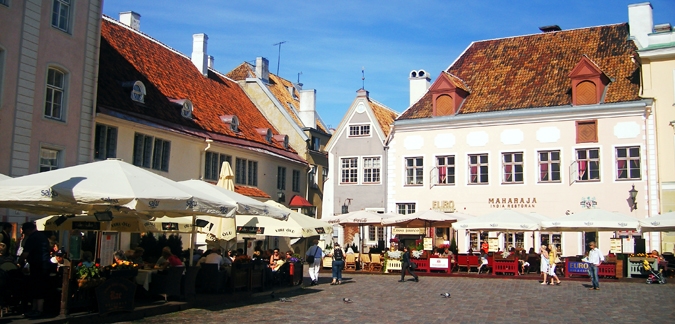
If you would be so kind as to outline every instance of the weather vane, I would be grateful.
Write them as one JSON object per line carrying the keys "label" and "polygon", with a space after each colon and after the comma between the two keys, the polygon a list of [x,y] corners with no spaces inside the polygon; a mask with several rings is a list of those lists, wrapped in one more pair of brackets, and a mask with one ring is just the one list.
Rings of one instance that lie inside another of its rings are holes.
{"label": "weather vane", "polygon": [[365,67],[362,66],[362,89],[365,89]]}

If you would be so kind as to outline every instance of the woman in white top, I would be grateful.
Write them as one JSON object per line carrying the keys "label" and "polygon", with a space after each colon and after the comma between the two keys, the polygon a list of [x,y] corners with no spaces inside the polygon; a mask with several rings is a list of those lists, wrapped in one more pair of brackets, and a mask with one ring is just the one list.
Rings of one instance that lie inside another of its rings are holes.
{"label": "woman in white top", "polygon": [[560,285],[560,281],[561,282],[555,272],[557,255],[557,250],[554,244],[549,244],[549,275],[551,278],[551,284],[555,283],[553,282],[554,278],[556,280],[555,285]]}
{"label": "woman in white top", "polygon": [[549,270],[549,266],[548,251],[546,245],[542,245],[540,249],[540,254],[541,258],[540,263],[540,271],[543,276],[543,281],[540,285],[547,285],[547,275]]}

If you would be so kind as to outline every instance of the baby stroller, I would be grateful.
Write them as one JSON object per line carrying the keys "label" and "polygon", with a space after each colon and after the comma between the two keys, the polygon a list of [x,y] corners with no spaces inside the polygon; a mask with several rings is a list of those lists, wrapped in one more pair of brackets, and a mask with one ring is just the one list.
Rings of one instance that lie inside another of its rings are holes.
{"label": "baby stroller", "polygon": [[657,283],[661,284],[665,284],[666,283],[666,279],[661,270],[657,271],[656,273],[646,258],[644,261],[643,259],[643,270],[648,273],[648,277],[646,281],[647,284]]}

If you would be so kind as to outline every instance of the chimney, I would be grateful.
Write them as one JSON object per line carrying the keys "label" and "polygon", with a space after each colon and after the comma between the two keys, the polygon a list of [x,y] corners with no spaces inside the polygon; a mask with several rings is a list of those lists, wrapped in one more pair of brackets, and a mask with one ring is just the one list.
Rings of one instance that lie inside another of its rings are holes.
{"label": "chimney", "polygon": [[298,114],[301,120],[305,127],[316,128],[316,119],[317,119],[315,107],[316,101],[316,89],[311,89],[307,90],[300,90],[300,106]]}
{"label": "chimney", "polygon": [[214,67],[214,57],[210,55],[208,55],[208,68],[213,69]]}
{"label": "chimney", "polygon": [[140,31],[140,19],[141,15],[137,13],[132,11],[127,11],[129,12],[121,12],[119,15],[119,21],[123,24],[133,29],[133,30]]}
{"label": "chimney", "polygon": [[630,34],[630,38],[634,40],[637,47],[641,49],[649,46],[648,36],[653,30],[653,22],[652,7],[649,2],[645,2],[641,3],[628,5],[628,15]]}
{"label": "chimney", "polygon": [[263,57],[257,57],[256,60],[255,72],[257,77],[262,81],[265,83],[269,83],[269,63],[267,59]]}
{"label": "chimney", "polygon": [[208,36],[203,33],[199,34],[193,34],[193,49],[191,57],[192,62],[203,75],[206,76],[208,75],[208,65],[207,46]]}
{"label": "chimney", "polygon": [[430,78],[425,70],[421,70],[417,71],[414,70],[410,72],[409,80],[410,96],[410,104],[411,106],[415,103],[427,92],[430,87]]}

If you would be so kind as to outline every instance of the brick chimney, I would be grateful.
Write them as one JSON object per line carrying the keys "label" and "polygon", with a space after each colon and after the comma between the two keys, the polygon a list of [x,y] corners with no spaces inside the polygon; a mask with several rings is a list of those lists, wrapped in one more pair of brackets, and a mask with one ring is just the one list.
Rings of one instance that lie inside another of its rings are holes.
{"label": "brick chimney", "polygon": [[203,33],[199,34],[193,34],[193,49],[191,57],[192,62],[203,75],[206,76],[208,75],[208,63],[207,46],[208,36]]}
{"label": "brick chimney", "polygon": [[317,119],[315,106],[316,104],[316,89],[300,90],[300,106],[298,114],[301,120],[305,127],[316,128],[316,119]]}
{"label": "brick chimney", "polygon": [[410,72],[409,81],[410,95],[409,93],[410,98],[409,98],[411,106],[419,100],[427,91],[430,87],[430,78],[425,70],[414,70]]}
{"label": "brick chimney", "polygon": [[257,57],[256,59],[255,72],[256,76],[262,81],[265,83],[269,83],[269,63],[267,59],[263,57]]}
{"label": "brick chimney", "polygon": [[642,3],[628,5],[628,15],[630,34],[630,38],[634,40],[637,47],[641,49],[649,46],[649,34],[653,32],[653,10],[651,4],[647,1]]}
{"label": "brick chimney", "polygon": [[140,31],[140,19],[141,15],[137,13],[132,11],[127,11],[129,12],[121,12],[119,15],[119,21],[123,24],[137,31]]}

